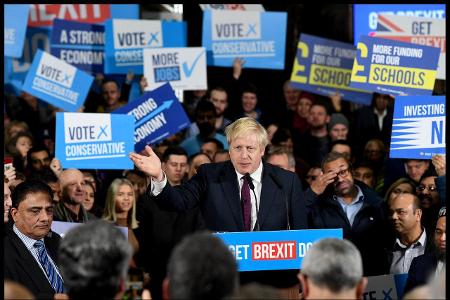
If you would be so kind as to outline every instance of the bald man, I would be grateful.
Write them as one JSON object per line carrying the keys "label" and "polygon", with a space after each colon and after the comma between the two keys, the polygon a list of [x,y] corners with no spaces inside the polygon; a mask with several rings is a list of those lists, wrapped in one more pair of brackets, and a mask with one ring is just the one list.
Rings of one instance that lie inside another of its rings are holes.
{"label": "bald man", "polygon": [[86,211],[82,205],[82,203],[85,197],[85,187],[84,178],[82,172],[77,169],[68,169],[61,172],[59,179],[61,190],[61,198],[59,202],[55,207],[54,212],[54,221],[72,222],[83,223],[93,219],[98,219],[94,215]]}

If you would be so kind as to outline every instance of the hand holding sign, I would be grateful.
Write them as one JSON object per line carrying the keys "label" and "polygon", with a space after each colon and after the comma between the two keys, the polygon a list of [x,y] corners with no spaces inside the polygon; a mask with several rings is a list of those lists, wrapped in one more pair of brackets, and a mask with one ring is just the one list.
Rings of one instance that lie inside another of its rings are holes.
{"label": "hand holding sign", "polygon": [[432,162],[438,176],[444,176],[446,173],[446,163],[445,156],[437,154],[432,157]]}
{"label": "hand holding sign", "polygon": [[154,178],[159,182],[163,180],[164,176],[161,166],[161,162],[158,156],[154,152],[150,146],[146,145],[145,150],[148,156],[141,155],[136,153],[131,153],[128,155],[138,169],[148,175]]}
{"label": "hand holding sign", "polygon": [[55,157],[56,158],[53,158],[50,164],[50,168],[56,176],[56,177],[60,178],[59,177],[62,171],[62,168],[60,160]]}

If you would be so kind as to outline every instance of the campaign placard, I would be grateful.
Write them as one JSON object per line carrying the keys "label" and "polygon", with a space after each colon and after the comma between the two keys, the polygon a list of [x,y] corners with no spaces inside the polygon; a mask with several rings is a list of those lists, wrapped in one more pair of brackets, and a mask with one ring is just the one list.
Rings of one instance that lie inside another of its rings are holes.
{"label": "campaign placard", "polygon": [[13,57],[17,58],[22,56],[25,37],[27,27],[27,23],[28,15],[30,7],[28,4],[4,4],[4,55],[9,57]]}
{"label": "campaign placard", "polygon": [[207,90],[206,59],[205,47],[190,47],[188,48],[166,48],[144,49],[144,75],[147,79],[148,85],[148,90],[158,87],[165,83],[169,82],[174,89],[187,90]]}
{"label": "campaign placard", "polygon": [[139,19],[139,4],[31,4],[30,16],[28,22],[28,27],[44,27],[53,26],[53,19],[62,19],[81,22],[101,24],[110,18],[120,18]]}
{"label": "campaign placard", "polygon": [[[58,233],[63,239],[67,232],[74,228],[78,226],[84,226],[82,225],[86,223],[68,222],[56,221],[52,221],[51,228],[51,230],[57,233]],[[128,239],[128,228],[123,226],[115,226],[125,235]]]}
{"label": "campaign placard", "polygon": [[431,95],[435,84],[437,65],[440,52],[439,48],[432,47],[385,39],[363,36],[357,46],[358,51],[353,66],[350,87],[368,90],[380,93],[396,95]]}
{"label": "campaign placard", "polygon": [[61,162],[62,168],[93,169],[133,169],[133,162],[129,159],[128,154],[133,151],[133,144],[134,121],[133,117],[126,115],[99,113],[57,113],[56,126],[56,156]]}
{"label": "campaign placard", "polygon": [[102,23],[106,18],[139,18],[139,5],[137,4],[75,4],[30,4],[30,9],[23,53],[22,57],[12,60],[12,67],[8,77],[5,77],[5,84],[11,84],[17,91],[21,91],[23,82],[36,52],[40,49],[50,54],[50,39],[53,21],[56,18],[81,22]]}
{"label": "campaign placard", "polygon": [[416,44],[425,45],[433,47],[437,47],[441,49],[438,65],[437,74],[437,79],[445,79],[446,42],[445,23],[445,19],[439,19],[415,17],[390,15],[379,14],[378,16],[377,31],[371,35],[374,37],[389,39],[401,41]]}
{"label": "campaign placard", "polygon": [[445,96],[406,96],[404,97],[396,97],[395,102],[390,151],[390,158],[430,159],[436,154],[446,154],[446,123]]}
{"label": "campaign placard", "polygon": [[369,36],[377,30],[378,14],[384,14],[402,16],[423,17],[425,18],[446,19],[446,8],[445,4],[419,4],[409,3],[407,4],[353,4],[353,15],[354,21],[353,25],[354,39],[355,46],[361,37],[362,36]]}
{"label": "campaign placard", "polygon": [[83,105],[94,78],[63,61],[45,52],[38,50],[26,77],[23,86],[23,90],[49,103],[66,111],[77,111]]}
{"label": "campaign placard", "polygon": [[206,48],[207,52],[207,64],[213,66],[231,67],[234,59],[238,57],[244,59],[246,68],[277,69],[284,69],[287,13],[283,12],[236,11],[222,10],[205,10],[203,14],[203,25],[202,46]]}
{"label": "campaign placard", "polygon": [[145,93],[140,97],[112,112],[114,114],[127,114],[133,116],[135,120],[134,127],[134,137],[135,151],[139,152],[144,149],[147,144],[155,144],[182,130],[190,125],[189,119],[169,83],[167,83],[156,89]]}
{"label": "campaign placard", "polygon": [[106,38],[105,49],[105,65],[104,72],[107,74],[115,73],[116,74],[127,74],[130,70],[136,74],[143,74],[143,49],[148,48],[177,47],[186,47],[187,42],[186,35],[187,30],[186,26],[186,22],[173,22],[154,20],[109,19],[105,23],[105,34]]}
{"label": "campaign placard", "polygon": [[334,238],[343,239],[342,228],[337,229],[316,229],[302,230],[268,231],[236,232],[216,233],[217,236],[222,239],[232,252],[238,262],[239,271],[279,270],[290,269],[300,269],[303,258],[309,248],[315,242],[324,238]]}
{"label": "campaign placard", "polygon": [[104,65],[104,43],[105,39],[104,34],[104,26],[100,25],[55,19],[53,23],[54,25],[51,37],[51,54],[60,59],[63,60],[79,69],[92,73],[103,73]]}
{"label": "campaign placard", "polygon": [[330,96],[339,91],[343,99],[354,102],[369,105],[371,104],[372,94],[363,90],[354,89],[349,87],[353,62],[356,55],[356,47],[350,44],[305,34],[301,34],[291,76],[291,86],[306,91],[326,96]]}
{"label": "campaign placard", "polygon": [[403,299],[403,293],[408,275],[407,273],[405,274],[392,274],[375,276],[371,276],[367,277],[368,281],[365,291],[363,294],[363,299]]}

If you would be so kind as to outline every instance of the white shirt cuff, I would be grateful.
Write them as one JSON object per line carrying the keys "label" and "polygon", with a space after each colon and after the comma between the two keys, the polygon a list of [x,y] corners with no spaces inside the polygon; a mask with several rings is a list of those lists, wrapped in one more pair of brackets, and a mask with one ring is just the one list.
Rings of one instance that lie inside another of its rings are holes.
{"label": "white shirt cuff", "polygon": [[156,181],[152,176],[151,179],[151,194],[154,196],[156,196],[160,194],[167,183],[167,178],[163,170],[163,180],[160,182]]}

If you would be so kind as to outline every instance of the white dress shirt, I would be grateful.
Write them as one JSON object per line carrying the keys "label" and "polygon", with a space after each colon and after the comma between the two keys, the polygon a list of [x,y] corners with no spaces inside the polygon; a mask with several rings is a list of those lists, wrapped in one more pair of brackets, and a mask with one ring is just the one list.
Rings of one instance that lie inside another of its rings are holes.
{"label": "white dress shirt", "polygon": [[[255,192],[257,199],[255,199],[255,196],[252,191],[250,191],[251,199],[251,210],[252,208],[251,217],[251,227],[254,231],[257,218],[257,211],[259,211],[261,195],[262,183],[262,173],[263,165],[261,161],[259,166],[254,173],[250,174],[251,177],[255,188]],[[243,183],[243,179],[242,177],[246,174],[241,174],[235,170],[237,178],[239,185],[239,195],[240,197],[241,190]]]}
{"label": "white dress shirt", "polygon": [[[257,210],[259,211],[261,195],[262,183],[262,173],[263,165],[261,161],[260,164],[256,171],[250,175],[252,179],[255,188],[255,192],[257,199],[256,200],[252,191],[250,191],[252,208],[251,218],[252,224],[251,228],[253,229],[255,226],[257,218]],[[151,192],[154,197],[160,194],[167,183],[167,177],[163,171],[164,177],[163,181],[159,182],[151,178]],[[236,174],[237,180],[239,184],[239,196],[240,198],[240,193],[243,183],[243,178],[244,174],[241,174],[235,170]]]}
{"label": "white dress shirt", "polygon": [[408,247],[402,244],[400,240],[397,238],[394,246],[392,262],[390,268],[390,274],[401,274],[408,273],[412,260],[416,257],[425,253],[426,242],[427,236],[424,228],[423,231],[419,239],[414,243]]}

